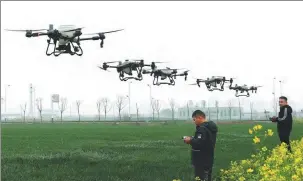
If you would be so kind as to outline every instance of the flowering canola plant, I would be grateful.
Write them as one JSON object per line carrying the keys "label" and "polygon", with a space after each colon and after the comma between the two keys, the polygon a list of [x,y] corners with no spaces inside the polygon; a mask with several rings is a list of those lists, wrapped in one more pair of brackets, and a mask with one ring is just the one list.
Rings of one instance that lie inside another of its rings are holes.
{"label": "flowering canola plant", "polygon": [[[260,132],[262,129],[262,125],[255,125],[253,128],[248,130],[248,133],[253,136],[252,143],[260,149],[256,149],[256,153],[252,154],[248,159],[237,161],[231,161],[230,167],[226,170],[222,169],[220,170],[220,174],[216,181],[303,181],[303,137],[299,140],[291,141],[292,153],[288,152],[287,145],[283,143],[277,146],[271,150],[268,150],[267,147],[261,144],[268,137],[273,136],[274,132],[270,129],[265,131],[264,139],[263,140],[255,134]],[[172,180],[175,181],[182,181],[177,179]],[[198,177],[196,180],[200,180]]]}
{"label": "flowering canola plant", "polygon": [[[221,169],[220,172],[219,180],[224,181],[277,181],[303,181],[303,136],[301,140],[291,141],[292,153],[288,152],[287,145],[283,143],[272,150],[268,150],[266,146],[261,146],[262,141],[260,137],[253,135],[252,143],[260,147],[254,155],[253,153],[249,159],[233,162],[232,160],[230,167],[226,170]],[[262,128],[262,125],[257,125],[247,131],[252,135],[259,132]],[[265,138],[273,135],[273,131],[269,129],[265,131]]]}

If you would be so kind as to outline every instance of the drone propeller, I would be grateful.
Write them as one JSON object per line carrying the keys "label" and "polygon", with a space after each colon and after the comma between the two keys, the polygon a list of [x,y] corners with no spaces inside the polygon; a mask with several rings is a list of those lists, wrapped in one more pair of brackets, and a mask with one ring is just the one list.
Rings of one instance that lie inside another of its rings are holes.
{"label": "drone propeller", "polygon": [[120,29],[118,30],[111,31],[105,32],[94,33],[86,34],[83,35],[92,35],[97,34],[98,35],[100,40],[101,40],[100,47],[103,48],[104,41],[105,37],[105,34],[110,33],[116,32],[124,30],[125,29]]}
{"label": "drone propeller", "polygon": [[100,34],[103,34],[104,36],[104,34],[116,32],[124,30],[125,29],[118,29],[120,30],[116,30],[105,32],[99,32],[95,33],[83,34],[86,35],[92,35],[96,34],[100,36]]}
{"label": "drone propeller", "polygon": [[4,30],[9,31],[22,32],[31,32],[42,31],[49,30],[47,29],[42,29],[28,30],[14,30],[10,29],[6,29]]}
{"label": "drone propeller", "polygon": [[122,61],[111,61],[109,62],[104,62],[105,64],[110,63],[118,63]]}
{"label": "drone propeller", "polygon": [[111,72],[110,71],[106,69],[101,66],[96,66],[105,71]]}

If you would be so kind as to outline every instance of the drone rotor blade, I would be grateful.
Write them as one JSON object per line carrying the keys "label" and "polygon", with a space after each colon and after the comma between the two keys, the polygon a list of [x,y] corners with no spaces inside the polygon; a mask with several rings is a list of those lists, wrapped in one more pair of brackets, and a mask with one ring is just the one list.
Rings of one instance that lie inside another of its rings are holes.
{"label": "drone rotor blade", "polygon": [[28,30],[16,30],[8,29],[4,29],[7,31],[21,32],[23,32],[32,31],[30,32],[42,31],[49,30],[47,29],[42,29]]}
{"label": "drone rotor blade", "polygon": [[115,30],[106,32],[102,32],[102,34],[104,34],[116,32],[124,30],[125,29],[118,29],[120,30]]}
{"label": "drone rotor blade", "polygon": [[96,66],[99,68],[105,71],[110,72],[109,70],[105,69],[101,66]]}
{"label": "drone rotor blade", "polygon": [[85,35],[91,35],[100,34],[104,34],[116,32],[124,30],[125,29],[120,29],[118,30],[111,31],[105,32],[100,32],[94,33],[82,34]]}
{"label": "drone rotor blade", "polygon": [[117,63],[122,61],[111,61],[109,62],[103,62],[106,63]]}

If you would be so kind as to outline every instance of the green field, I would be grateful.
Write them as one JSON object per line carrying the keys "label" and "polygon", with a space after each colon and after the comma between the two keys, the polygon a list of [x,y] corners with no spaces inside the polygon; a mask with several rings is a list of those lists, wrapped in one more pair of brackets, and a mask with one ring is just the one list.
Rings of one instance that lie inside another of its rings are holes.
{"label": "green field", "polygon": [[[150,125],[109,125],[98,123],[56,123],[54,124],[2,124],[1,137],[2,135],[2,148],[1,167],[2,181],[98,181],[172,181],[172,179],[177,178],[187,181],[192,180],[193,174],[193,170],[190,164],[190,147],[182,142],[181,136],[193,134],[195,128],[192,124]],[[222,168],[226,168],[229,164],[231,160],[237,160],[246,158],[252,151],[253,147],[250,134],[248,136],[248,129],[253,124],[220,124],[216,147],[214,171],[214,176]],[[293,139],[299,139],[303,134],[303,124],[295,124],[291,137]],[[267,140],[267,145],[270,149],[279,142],[276,134]],[[263,123],[264,128],[271,128],[276,131],[275,125]]]}

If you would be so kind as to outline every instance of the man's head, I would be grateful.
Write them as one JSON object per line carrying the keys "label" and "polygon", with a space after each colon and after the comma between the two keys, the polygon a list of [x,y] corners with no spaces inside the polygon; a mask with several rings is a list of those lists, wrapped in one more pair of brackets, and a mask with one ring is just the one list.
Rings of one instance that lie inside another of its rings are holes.
{"label": "man's head", "polygon": [[280,107],[284,106],[288,104],[287,102],[287,98],[285,96],[281,96],[280,98],[279,96],[279,105]]}
{"label": "man's head", "polygon": [[195,110],[197,111],[194,111],[192,115],[193,120],[197,126],[198,125],[199,125],[206,121],[206,117],[205,113],[200,110]]}

